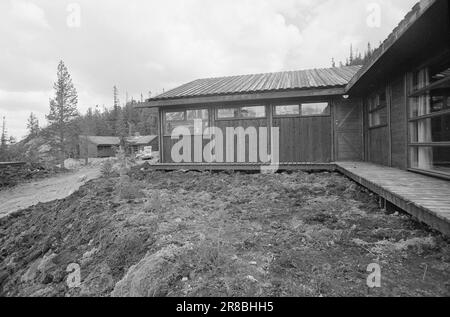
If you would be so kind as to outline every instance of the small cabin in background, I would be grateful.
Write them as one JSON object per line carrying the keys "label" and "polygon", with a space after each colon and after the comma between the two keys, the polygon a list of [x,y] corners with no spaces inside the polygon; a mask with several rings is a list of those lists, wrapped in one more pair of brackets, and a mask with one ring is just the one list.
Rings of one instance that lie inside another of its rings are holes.
{"label": "small cabin in background", "polygon": [[83,158],[87,157],[90,158],[104,158],[113,157],[116,155],[116,151],[120,145],[120,140],[118,137],[110,136],[79,136],[79,149],[80,157]]}
{"label": "small cabin in background", "polygon": [[[79,152],[81,159],[86,157],[90,158],[103,158],[114,157],[121,144],[120,138],[115,136],[79,136]],[[151,146],[153,151],[159,151],[158,137],[153,135],[145,136],[136,135],[132,137],[126,137],[124,141],[125,145],[125,151],[129,154],[133,155],[143,151],[145,147]]]}
{"label": "small cabin in background", "polygon": [[127,148],[127,151],[131,154],[136,154],[140,152],[144,151],[145,148],[150,146],[152,147],[152,151],[159,151],[158,140],[158,136],[154,135],[143,136],[137,135],[133,137],[128,137],[125,139]]}

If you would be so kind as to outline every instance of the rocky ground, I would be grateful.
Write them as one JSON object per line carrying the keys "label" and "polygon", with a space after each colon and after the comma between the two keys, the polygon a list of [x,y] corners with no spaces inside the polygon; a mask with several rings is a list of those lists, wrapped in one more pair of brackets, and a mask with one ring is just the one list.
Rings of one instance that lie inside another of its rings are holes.
{"label": "rocky ground", "polygon": [[[300,173],[271,175],[179,172],[169,173],[147,171],[143,166],[130,171],[128,176],[95,179],[66,199],[37,205],[0,220],[0,292],[5,296],[450,296],[450,245],[448,240],[401,213],[389,214],[379,208],[375,197],[341,175],[332,173],[312,174]],[[381,288],[369,289],[366,284],[367,268],[372,262],[381,265]],[[81,284],[77,285],[66,270],[72,264],[81,268]]]}

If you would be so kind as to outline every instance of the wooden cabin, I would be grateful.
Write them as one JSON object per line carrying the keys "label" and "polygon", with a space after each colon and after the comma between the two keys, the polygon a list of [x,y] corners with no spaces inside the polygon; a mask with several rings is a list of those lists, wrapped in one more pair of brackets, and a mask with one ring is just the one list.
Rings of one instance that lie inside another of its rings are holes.
{"label": "wooden cabin", "polygon": [[[193,81],[148,100],[143,106],[159,108],[159,134],[161,163],[190,163],[195,164],[212,163],[233,164],[264,163],[259,146],[267,140],[268,145],[273,142],[272,128],[279,128],[279,163],[284,164],[326,164],[345,161],[364,161],[445,178],[450,176],[450,51],[449,4],[447,0],[424,0],[417,4],[374,54],[370,62],[362,67],[355,66],[202,79]],[[219,161],[214,155],[210,158],[190,152],[186,161],[174,161],[172,153],[175,146],[183,136],[173,137],[172,132],[179,127],[185,127],[189,132],[192,148],[205,148],[211,140],[204,137],[203,132],[209,127],[215,127],[224,131],[228,128],[256,128],[257,136],[247,133],[230,135],[234,140],[215,146],[222,146],[224,154]],[[245,156],[226,153],[245,145]],[[268,128],[266,133],[261,133],[259,128]]]}
{"label": "wooden cabin", "polygon": [[116,154],[116,150],[120,145],[120,140],[118,137],[110,136],[79,136],[79,149],[80,157],[83,158],[87,157],[90,158],[103,158],[114,157]]}
{"label": "wooden cabin", "polygon": [[[255,128],[257,132],[255,144],[259,145],[262,137],[271,140],[271,127],[279,127],[280,162],[291,163],[329,163],[337,159],[356,160],[362,159],[362,113],[359,108],[360,103],[343,97],[346,85],[361,67],[355,66],[338,68],[309,70],[197,80],[161,95],[149,101],[151,106],[158,106],[160,117],[160,150],[162,163],[212,163],[204,158],[195,157],[193,150],[190,162],[174,162],[172,155],[172,147],[180,140],[172,138],[173,129],[182,126],[190,130],[193,147],[196,138],[200,138],[200,142],[204,147],[210,141],[203,139],[202,132],[209,127],[216,127],[222,130],[225,137],[227,128]],[[245,159],[239,159],[236,150],[233,159],[229,159],[230,144],[234,150],[238,149],[239,138],[235,134],[235,139],[230,143],[223,141],[223,157],[218,163],[265,163],[259,155],[252,155],[260,152],[258,147],[250,148],[250,136],[245,134]],[[200,131],[194,131],[194,120],[201,121]],[[260,135],[260,127],[269,128],[264,135]]]}
{"label": "wooden cabin", "polygon": [[159,151],[158,138],[158,136],[154,135],[143,136],[139,135],[136,135],[132,137],[127,137],[125,140],[127,148],[128,153],[131,154],[136,154],[143,151],[147,147],[152,147],[152,151]]}

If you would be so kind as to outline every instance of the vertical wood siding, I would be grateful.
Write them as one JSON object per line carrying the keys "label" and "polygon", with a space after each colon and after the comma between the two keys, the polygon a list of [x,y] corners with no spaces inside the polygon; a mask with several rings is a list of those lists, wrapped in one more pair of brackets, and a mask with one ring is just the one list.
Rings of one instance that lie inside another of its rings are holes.
{"label": "vertical wood siding", "polygon": [[405,88],[405,79],[402,77],[393,82],[391,85],[391,139],[392,161],[392,166],[402,169],[406,169],[407,167],[406,149],[407,145],[407,124],[406,111]]}
{"label": "vertical wood siding", "polygon": [[359,161],[363,160],[363,142],[362,101],[358,98],[347,100],[341,98],[337,98],[334,102],[335,106],[334,108],[335,150],[335,161]]}

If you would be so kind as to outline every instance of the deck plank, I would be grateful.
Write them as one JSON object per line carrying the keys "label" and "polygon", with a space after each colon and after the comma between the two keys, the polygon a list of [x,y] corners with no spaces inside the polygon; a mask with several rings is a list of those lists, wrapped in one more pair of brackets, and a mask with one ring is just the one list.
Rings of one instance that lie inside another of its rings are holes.
{"label": "deck plank", "polygon": [[337,170],[387,200],[430,226],[446,235],[450,236],[450,182],[445,180],[388,167],[362,162],[336,162]]}

